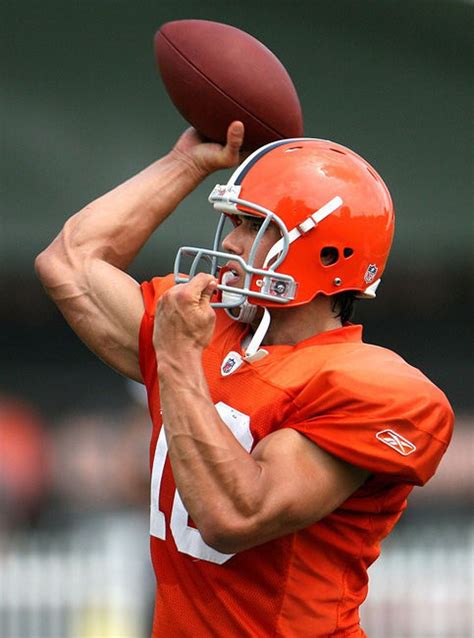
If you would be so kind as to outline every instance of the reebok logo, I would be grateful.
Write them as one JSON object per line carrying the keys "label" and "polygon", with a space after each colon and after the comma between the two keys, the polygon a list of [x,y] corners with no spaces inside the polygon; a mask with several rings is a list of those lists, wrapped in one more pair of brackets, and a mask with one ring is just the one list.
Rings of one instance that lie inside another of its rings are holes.
{"label": "reebok logo", "polygon": [[416,450],[416,446],[408,440],[401,435],[389,429],[377,432],[376,437],[378,440],[392,448],[400,454],[404,456],[407,456],[412,453]]}

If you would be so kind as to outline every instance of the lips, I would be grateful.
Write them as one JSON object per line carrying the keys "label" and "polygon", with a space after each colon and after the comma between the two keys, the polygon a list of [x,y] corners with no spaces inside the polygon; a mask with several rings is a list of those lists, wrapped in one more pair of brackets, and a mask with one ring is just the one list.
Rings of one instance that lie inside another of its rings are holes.
{"label": "lips", "polygon": [[222,284],[229,286],[237,286],[239,283],[241,278],[241,274],[238,269],[234,268],[229,264],[224,265],[225,273],[224,271],[222,275]]}

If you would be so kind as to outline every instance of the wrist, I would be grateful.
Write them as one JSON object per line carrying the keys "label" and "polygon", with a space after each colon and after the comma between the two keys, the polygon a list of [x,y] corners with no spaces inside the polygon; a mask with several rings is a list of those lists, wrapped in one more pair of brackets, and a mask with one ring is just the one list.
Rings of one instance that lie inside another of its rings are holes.
{"label": "wrist", "polygon": [[168,161],[172,162],[178,167],[182,168],[195,182],[196,186],[204,180],[212,171],[202,163],[198,161],[190,154],[176,148],[173,148],[166,157]]}
{"label": "wrist", "polygon": [[208,398],[208,388],[202,366],[202,352],[198,353],[193,353],[189,356],[171,356],[167,355],[161,358],[157,354],[157,373],[163,406],[171,396],[174,402],[182,405],[182,402],[190,399],[194,401],[204,397]]}
{"label": "wrist", "polygon": [[182,348],[171,351],[166,350],[162,351],[156,350],[157,365],[157,369],[160,379],[184,380],[188,378],[195,382],[198,374],[202,372],[202,349],[194,347],[189,348]]}

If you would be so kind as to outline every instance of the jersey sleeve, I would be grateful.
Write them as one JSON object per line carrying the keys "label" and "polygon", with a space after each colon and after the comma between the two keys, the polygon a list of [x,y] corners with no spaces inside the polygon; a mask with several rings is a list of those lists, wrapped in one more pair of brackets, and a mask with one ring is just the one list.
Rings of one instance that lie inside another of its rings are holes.
{"label": "jersey sleeve", "polygon": [[174,278],[171,274],[164,277],[157,277],[141,284],[141,290],[144,302],[145,309],[140,328],[139,339],[139,360],[141,372],[146,385],[150,383],[152,376],[156,374],[156,357],[153,345],[153,335],[154,321],[157,303],[163,294],[168,290],[175,285]]}
{"label": "jersey sleeve", "polygon": [[454,418],[451,406],[443,393],[420,372],[403,361],[403,366],[395,365],[386,373],[382,369],[376,374],[362,370],[340,370],[328,372],[324,383],[313,387],[309,384],[296,400],[301,406],[295,422],[284,424],[299,431],[329,453],[349,463],[390,479],[416,485],[423,485],[434,473],[450,441]]}

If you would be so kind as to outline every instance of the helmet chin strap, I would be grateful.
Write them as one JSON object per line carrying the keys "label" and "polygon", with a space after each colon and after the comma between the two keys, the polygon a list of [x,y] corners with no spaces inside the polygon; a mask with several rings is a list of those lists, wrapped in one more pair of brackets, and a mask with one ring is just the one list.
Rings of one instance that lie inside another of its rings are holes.
{"label": "helmet chin strap", "polygon": [[250,342],[245,349],[245,354],[244,359],[248,361],[254,359],[261,358],[259,357],[268,354],[268,351],[260,350],[260,346],[269,328],[271,320],[271,315],[267,308],[263,308],[264,311],[258,327],[252,337]]}
{"label": "helmet chin strap", "polygon": [[[262,342],[269,328],[271,320],[270,312],[264,306],[262,317],[258,326],[248,344],[245,348],[245,353],[244,358],[248,360],[258,353]],[[255,317],[258,307],[246,299],[239,307],[229,308],[225,308],[226,313],[234,320],[246,323],[251,323]],[[222,291],[222,301],[227,302],[234,302],[242,296],[237,293],[233,293],[226,291]],[[238,309],[238,314],[234,314],[230,311]],[[268,354],[261,350],[262,354]]]}

